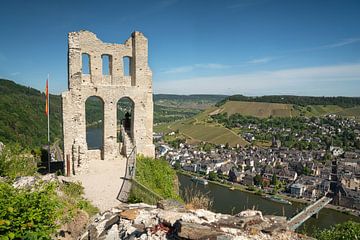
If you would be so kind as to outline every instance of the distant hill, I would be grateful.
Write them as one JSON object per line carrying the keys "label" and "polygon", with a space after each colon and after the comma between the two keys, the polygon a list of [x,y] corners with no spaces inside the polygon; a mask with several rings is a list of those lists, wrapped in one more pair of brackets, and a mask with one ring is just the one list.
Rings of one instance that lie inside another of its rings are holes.
{"label": "distant hill", "polygon": [[307,116],[309,117],[314,116],[321,116],[329,114],[335,114],[348,117],[352,117],[360,120],[360,105],[355,106],[351,107],[344,107],[337,105],[309,105],[303,106],[291,104],[260,102],[231,101],[226,101],[225,103],[219,106],[213,111],[208,114],[212,115],[222,113],[226,113],[230,115],[237,113],[247,116],[252,116],[260,118],[275,117],[284,117]]}
{"label": "distant hill", "polygon": [[199,109],[203,110],[215,105],[217,103],[223,100],[227,97],[229,96],[225,95],[205,95],[207,94],[199,95],[183,95],[163,94],[154,94],[154,102],[155,104],[160,106],[176,108],[195,109]]}
{"label": "distant hill", "polygon": [[[0,141],[5,143],[12,142],[17,142],[24,146],[34,147],[36,146],[40,147],[42,145],[47,143],[47,119],[45,113],[45,95],[38,90],[20,85],[8,80],[0,79]],[[59,95],[50,95],[50,108],[51,112],[50,116],[51,128],[51,133],[52,139],[59,138],[61,137],[61,100]]]}
{"label": "distant hill", "polygon": [[228,101],[232,101],[255,102],[278,103],[286,104],[290,104],[302,106],[315,105],[336,105],[341,107],[346,108],[352,107],[360,105],[360,97],[344,97],[340,96],[336,97],[323,97],[305,96],[283,95],[273,95],[263,96],[251,97],[240,95],[233,95],[227,97],[218,103],[217,106],[220,106],[224,104]]}
{"label": "distant hill", "polygon": [[226,128],[222,125],[212,121],[211,116],[222,113],[227,113],[228,116],[235,114],[260,118],[278,117],[317,116],[323,116],[329,114],[334,114],[354,118],[360,121],[360,105],[359,98],[337,97],[309,97],[287,96],[246,97],[241,95],[237,95],[228,97],[218,103],[214,106],[188,119],[172,123],[159,125],[155,127],[155,131],[161,132],[178,131],[187,138],[191,142],[199,142],[204,141],[217,144],[224,144],[228,143],[233,146],[237,144],[244,145],[248,144],[240,135],[232,130]]}
{"label": "distant hill", "polygon": [[[0,141],[6,143],[13,142],[17,142],[24,146],[32,148],[41,146],[47,144],[47,119],[44,112],[45,106],[45,97],[44,93],[33,88],[23,86],[12,81],[4,79],[0,79]],[[175,95],[159,94],[154,96],[154,123],[171,122],[178,120],[186,119],[197,114],[203,109],[214,105],[218,102],[226,97],[222,95]],[[51,140],[62,139],[61,113],[61,95],[50,95],[50,112]],[[96,104],[96,100],[90,100],[87,109],[87,122],[94,122],[101,117],[102,108]]]}

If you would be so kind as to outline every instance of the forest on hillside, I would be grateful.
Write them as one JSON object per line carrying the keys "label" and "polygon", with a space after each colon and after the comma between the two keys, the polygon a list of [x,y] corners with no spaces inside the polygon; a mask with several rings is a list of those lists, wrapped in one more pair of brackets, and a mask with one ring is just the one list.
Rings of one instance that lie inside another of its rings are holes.
{"label": "forest on hillside", "polygon": [[[0,141],[4,143],[15,142],[31,148],[36,146],[38,147],[47,144],[47,118],[45,114],[45,94],[33,88],[22,86],[13,82],[8,80],[0,79]],[[50,95],[50,129],[52,140],[54,140],[61,137],[61,100],[59,95]]]}
{"label": "forest on hillside", "polygon": [[316,105],[336,105],[347,108],[356,106],[360,104],[360,97],[345,97],[341,96],[333,97],[329,97],[321,96],[323,97],[306,96],[284,95],[278,95],[258,96],[252,97],[241,95],[232,95],[217,103],[217,106],[221,106],[227,101],[237,101],[258,102],[279,103],[288,104],[292,104],[301,106]]}

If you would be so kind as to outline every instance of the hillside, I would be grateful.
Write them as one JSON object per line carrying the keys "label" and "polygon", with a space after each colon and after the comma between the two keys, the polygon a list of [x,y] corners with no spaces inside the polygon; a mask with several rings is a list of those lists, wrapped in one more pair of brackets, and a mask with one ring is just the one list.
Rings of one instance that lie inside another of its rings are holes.
{"label": "hillside", "polygon": [[244,139],[233,131],[227,128],[220,124],[214,123],[209,121],[210,119],[209,114],[214,111],[217,107],[212,107],[188,119],[171,123],[157,125],[153,128],[155,132],[163,132],[165,133],[173,131],[177,131],[183,136],[191,143],[208,142],[215,144],[225,144],[227,143],[232,146],[236,146],[238,144],[242,146],[248,144]]}
{"label": "hillside", "polygon": [[223,100],[229,96],[223,95],[184,95],[162,94],[154,94],[154,103],[159,106],[161,106],[175,108],[195,109],[199,110],[199,109],[203,110],[215,105],[217,103]]}
{"label": "hillside", "polygon": [[290,117],[299,115],[299,111],[294,109],[293,105],[289,104],[272,103],[260,102],[250,102],[232,101],[228,101],[223,105],[222,105],[214,111],[209,114],[211,115],[221,113],[227,113],[228,115],[232,115],[236,113],[239,113],[243,115],[252,116],[262,118],[273,116],[286,117]]}
{"label": "hillside", "polygon": [[[303,106],[295,104],[285,103],[258,102],[225,100],[221,102],[214,107],[211,107],[204,111],[188,119],[167,124],[162,124],[155,126],[154,131],[163,132],[177,131],[190,142],[199,142],[204,141],[216,144],[224,144],[228,143],[232,146],[239,144],[243,146],[249,144],[243,138],[240,130],[235,128],[227,128],[222,124],[213,121],[212,116],[225,113],[229,116],[236,114],[264,119],[271,117],[297,117],[302,116],[313,117],[320,117],[329,114],[335,114],[355,119],[360,121],[360,105],[351,106],[350,102],[357,102],[356,98],[348,98],[344,101],[336,102],[333,98],[325,99],[313,97],[304,97],[301,102],[323,103],[328,100],[332,103],[342,103],[342,106],[336,105],[307,105]],[[261,142],[258,144],[268,146],[270,142]]]}
{"label": "hillside", "polygon": [[[33,147],[37,146],[38,147],[47,143],[47,119],[44,112],[45,108],[45,95],[38,90],[28,87],[22,86],[8,80],[0,79],[0,141],[5,143],[12,142],[17,142],[25,146]],[[50,109],[51,113],[50,117],[51,127],[51,134],[52,140],[61,137],[61,125],[60,121],[61,117],[61,100],[59,95],[50,95]]]}
{"label": "hillside", "polygon": [[[45,106],[45,97],[44,93],[38,90],[20,85],[10,80],[0,79],[0,141],[5,143],[13,142],[17,142],[24,146],[32,148],[41,146],[47,144],[47,119],[44,112]],[[189,118],[197,114],[206,107],[212,106],[227,96],[219,95],[173,95],[161,94],[159,95],[154,95],[154,123],[166,123]],[[61,99],[60,95],[50,95],[50,110],[51,142],[62,137],[61,116]],[[86,109],[87,113],[87,122],[92,123],[102,118],[102,107],[97,103],[96,99],[90,99]]]}
{"label": "hillside", "polygon": [[219,102],[216,106],[220,106],[228,101],[235,101],[256,102],[279,103],[287,104],[291,104],[300,106],[317,105],[335,105],[346,108],[352,107],[360,105],[360,97],[342,97],[344,96],[328,97],[303,96],[287,95],[273,95],[261,96],[251,97],[240,95],[232,95]]}
{"label": "hillside", "polygon": [[260,118],[275,117],[284,117],[307,116],[309,117],[314,116],[323,116],[329,114],[335,114],[348,117],[353,117],[360,120],[360,105],[351,107],[344,107],[337,105],[313,105],[301,106],[293,104],[258,102],[234,101],[226,101],[224,104],[219,106],[212,112],[208,115],[212,115],[220,113],[226,113],[230,116],[236,113],[247,116],[251,116]]}

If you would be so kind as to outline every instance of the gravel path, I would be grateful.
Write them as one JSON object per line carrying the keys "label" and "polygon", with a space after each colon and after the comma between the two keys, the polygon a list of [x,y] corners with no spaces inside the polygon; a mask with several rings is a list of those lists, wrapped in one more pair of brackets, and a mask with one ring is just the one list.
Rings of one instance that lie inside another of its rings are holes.
{"label": "gravel path", "polygon": [[71,177],[71,181],[80,181],[84,187],[85,197],[86,198],[92,201],[93,204],[101,210],[99,211],[104,211],[112,207],[118,206],[121,202],[116,199],[123,181],[121,178],[125,175],[126,159],[124,158],[119,158],[109,161],[104,161],[100,160],[96,161],[90,161],[87,171],[75,176]]}

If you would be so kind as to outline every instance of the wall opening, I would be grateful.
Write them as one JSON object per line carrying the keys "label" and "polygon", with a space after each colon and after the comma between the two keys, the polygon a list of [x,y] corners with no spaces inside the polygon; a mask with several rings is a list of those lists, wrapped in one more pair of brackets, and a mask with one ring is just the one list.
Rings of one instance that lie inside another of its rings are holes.
{"label": "wall opening", "polygon": [[112,75],[112,56],[107,54],[105,54],[101,56],[102,58],[102,74],[105,75]]}
{"label": "wall opening", "polygon": [[127,56],[126,56],[124,57],[123,58],[123,72],[124,76],[130,76],[132,75],[131,68],[131,61],[132,61],[131,57]]}
{"label": "wall opening", "polygon": [[123,127],[126,132],[131,139],[133,136],[133,132],[134,112],[134,103],[131,99],[127,97],[122,97],[124,98],[119,99],[117,103],[117,140],[118,142],[122,142],[123,137],[121,131],[121,127]]}
{"label": "wall opening", "polygon": [[95,96],[92,96],[87,99],[85,103],[86,125],[86,136],[87,146],[89,150],[100,149],[102,152],[101,156],[103,156],[104,138],[104,104],[103,100],[99,97]]}
{"label": "wall opening", "polygon": [[82,74],[90,74],[90,55],[86,53],[82,53]]}

